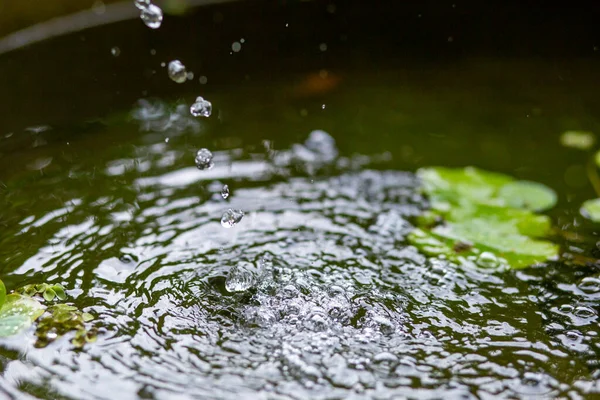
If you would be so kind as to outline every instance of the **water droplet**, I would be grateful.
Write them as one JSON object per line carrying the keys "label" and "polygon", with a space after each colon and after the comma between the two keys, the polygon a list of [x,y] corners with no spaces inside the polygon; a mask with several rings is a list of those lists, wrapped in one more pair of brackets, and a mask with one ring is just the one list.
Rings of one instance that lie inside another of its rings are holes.
{"label": "water droplet", "polygon": [[233,52],[237,52],[236,53],[240,51],[242,46],[241,47],[241,43],[236,41],[236,42],[233,43],[231,47]]}
{"label": "water droplet", "polygon": [[221,191],[221,195],[223,199],[227,199],[230,193],[229,188],[227,184],[225,184],[222,189]]}
{"label": "water droplet", "polygon": [[195,160],[196,167],[201,170],[211,169],[213,166],[213,161],[212,163],[213,155],[211,151],[205,148],[202,148],[196,153]]}
{"label": "water droplet", "polygon": [[169,138],[165,138],[165,143],[169,143],[170,138],[169,140]]}
{"label": "water droplet", "polygon": [[190,108],[190,113],[195,117],[201,116],[204,117],[210,117],[212,110],[212,103],[206,100],[201,97],[197,97],[195,102]]}
{"label": "water droplet", "polygon": [[134,0],[134,3],[137,8],[141,10],[145,9],[146,8],[151,5],[151,0]]}
{"label": "water droplet", "polygon": [[152,29],[157,29],[161,26],[163,18],[163,13],[161,9],[157,6],[153,4],[150,4],[145,7],[141,9],[141,18],[145,25]]}
{"label": "water droplet", "polygon": [[225,285],[227,292],[242,292],[247,290],[254,285],[254,275],[251,269],[253,266],[249,263],[243,262],[231,268],[226,279]]}
{"label": "water droplet", "polygon": [[166,63],[165,62],[161,62],[160,66],[164,68],[166,65]]}
{"label": "water droplet", "polygon": [[326,43],[321,43],[319,46],[320,51],[323,52],[327,51],[327,49],[328,47]]}
{"label": "water droplet", "polygon": [[188,71],[186,78],[187,76],[187,80],[193,80],[194,76],[194,73],[190,71],[189,73]]}
{"label": "water droplet", "polygon": [[205,76],[200,76],[199,81],[200,84],[206,84],[207,82],[207,77]]}
{"label": "water droplet", "polygon": [[120,51],[119,47],[114,46],[116,47],[111,48],[111,53],[114,57],[118,57],[120,55]]}
{"label": "water droplet", "polygon": [[325,314],[318,311],[315,311],[310,314],[304,322],[304,327],[310,330],[315,332],[324,331],[328,328],[328,323],[327,318]]}
{"label": "water droplet", "polygon": [[243,38],[241,38],[240,41],[240,43],[243,43],[241,44],[245,43],[245,39]]}
{"label": "water droplet", "polygon": [[184,83],[187,79],[187,74],[186,67],[178,60],[174,60],[168,63],[168,74],[171,80],[177,83]]}
{"label": "water droplet", "polygon": [[242,210],[238,210],[228,209],[223,215],[221,219],[221,225],[225,228],[229,228],[233,227],[239,223],[242,219],[244,217],[244,213]]}
{"label": "water droplet", "polygon": [[387,362],[391,363],[399,361],[398,360],[398,359],[394,354],[387,352],[383,352],[378,354],[372,360],[376,363],[382,363]]}

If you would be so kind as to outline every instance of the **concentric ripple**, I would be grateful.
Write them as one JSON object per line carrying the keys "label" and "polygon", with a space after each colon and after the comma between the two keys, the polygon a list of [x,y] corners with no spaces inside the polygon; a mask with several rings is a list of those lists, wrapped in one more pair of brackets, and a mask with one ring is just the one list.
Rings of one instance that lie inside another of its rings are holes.
{"label": "concentric ripple", "polygon": [[[64,283],[77,304],[98,317],[99,341],[75,352],[64,338],[43,349],[31,348],[31,334],[3,341],[1,388],[14,396],[30,393],[85,399],[172,399],[213,398],[217,399],[444,398],[450,399],[579,396],[599,392],[594,361],[599,342],[595,332],[600,286],[596,277],[574,278],[570,273],[546,283],[547,277],[565,269],[560,264],[537,270],[491,274],[487,271],[467,270],[441,259],[427,259],[404,241],[412,226],[410,221],[428,205],[418,192],[418,183],[411,173],[362,169],[363,159],[327,159],[301,144],[270,157],[235,157],[236,152],[215,152],[214,169],[203,171],[179,163],[187,157],[185,151],[169,150],[163,143],[138,147],[135,157],[108,160],[103,170],[105,189],[81,191],[53,210],[23,219],[13,240],[33,241],[12,273],[13,279],[58,281]],[[226,209],[242,209],[246,215],[234,228],[224,230],[219,220]],[[220,191],[226,182],[232,193],[224,200]],[[227,286],[228,279],[242,279],[237,286]],[[333,144],[319,132],[320,142]]]}

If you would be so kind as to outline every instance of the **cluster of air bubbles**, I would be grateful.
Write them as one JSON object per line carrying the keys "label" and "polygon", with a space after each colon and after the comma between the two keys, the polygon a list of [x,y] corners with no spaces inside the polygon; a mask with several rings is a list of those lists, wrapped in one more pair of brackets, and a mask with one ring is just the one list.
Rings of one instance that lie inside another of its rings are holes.
{"label": "cluster of air bubbles", "polygon": [[225,228],[232,228],[240,222],[244,216],[244,211],[237,209],[227,209],[222,216],[221,221],[221,225]]}
{"label": "cluster of air bubbles", "polygon": [[185,65],[181,61],[177,60],[174,60],[168,63],[168,74],[171,80],[177,83],[184,83],[187,79],[187,73]]}
{"label": "cluster of air bubbles", "polygon": [[198,150],[195,157],[195,163],[197,168],[201,170],[211,169],[213,166],[213,155],[211,151],[205,148],[201,148],[203,149]]}
{"label": "cluster of air bubbles", "polygon": [[195,101],[190,108],[190,112],[195,118],[200,116],[205,117],[209,117],[212,112],[212,105],[210,101],[204,99],[202,96],[198,96]]}
{"label": "cluster of air bubbles", "polygon": [[152,3],[151,0],[134,0],[134,4],[140,11],[140,17],[146,26],[152,29],[157,29],[161,26],[163,18],[163,13],[160,7],[157,6]]}

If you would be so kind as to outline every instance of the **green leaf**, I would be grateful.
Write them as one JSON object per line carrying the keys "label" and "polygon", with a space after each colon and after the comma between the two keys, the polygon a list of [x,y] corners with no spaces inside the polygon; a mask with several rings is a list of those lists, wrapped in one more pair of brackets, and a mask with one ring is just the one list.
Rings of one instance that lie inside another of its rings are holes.
{"label": "green leaf", "polygon": [[553,207],[557,201],[557,196],[553,190],[542,184],[529,181],[517,181],[508,183],[500,188],[498,196],[504,200],[507,206],[515,208],[523,208],[535,211],[542,211]]}
{"label": "green leaf", "polygon": [[53,289],[55,293],[57,298],[62,301],[66,300],[67,297],[65,292],[63,286],[59,284],[55,284],[57,285],[52,286],[52,290]]}
{"label": "green leaf", "polygon": [[56,297],[56,293],[52,288],[48,287],[43,293],[43,296],[45,300],[50,302],[51,301]]}
{"label": "green leaf", "polygon": [[600,198],[596,198],[588,200],[583,203],[580,211],[583,216],[595,222],[600,222]]}
{"label": "green leaf", "polygon": [[547,235],[551,227],[551,223],[548,217],[536,214],[531,211],[549,208],[556,203],[556,195],[552,190],[541,184],[524,181],[516,181],[510,176],[488,172],[471,167],[462,169],[428,168],[419,170],[417,174],[421,180],[425,192],[431,200],[431,210],[427,213],[427,217],[418,219],[417,224],[421,227],[410,234],[408,240],[425,254],[438,256],[442,255],[453,261],[475,264],[485,268],[495,268],[506,267],[519,268],[539,263],[558,256],[558,246],[550,242],[539,239]]}
{"label": "green leaf", "polygon": [[5,302],[6,300],[6,289],[4,284],[0,279],[0,309]]}
{"label": "green leaf", "polygon": [[584,131],[566,131],[561,135],[560,140],[561,144],[566,147],[569,147],[581,150],[587,150],[591,148],[595,143],[595,137],[592,132]]}
{"label": "green leaf", "polygon": [[88,322],[94,319],[94,316],[92,314],[84,312],[83,314],[82,312],[82,318],[84,322]]}
{"label": "green leaf", "polygon": [[37,301],[29,297],[18,294],[11,294],[6,296],[6,300],[0,311],[0,337],[5,337],[17,334],[27,328],[38,318],[44,313],[44,306]]}

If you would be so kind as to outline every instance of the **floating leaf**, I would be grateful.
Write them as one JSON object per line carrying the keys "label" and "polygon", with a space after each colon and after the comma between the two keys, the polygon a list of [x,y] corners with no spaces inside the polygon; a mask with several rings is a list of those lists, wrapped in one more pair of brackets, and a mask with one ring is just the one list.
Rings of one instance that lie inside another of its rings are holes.
{"label": "floating leaf", "polygon": [[600,222],[600,198],[596,198],[588,200],[583,203],[580,211],[583,216],[595,222]]}
{"label": "floating leaf", "polygon": [[56,296],[56,295],[55,291],[51,288],[45,288],[47,289],[43,292],[43,296],[45,300],[49,302],[53,300]]}
{"label": "floating leaf", "polygon": [[57,298],[62,301],[63,301],[67,298],[66,294],[62,285],[58,284],[55,285],[51,287],[53,289],[55,293]]}
{"label": "floating leaf", "polygon": [[557,201],[557,197],[554,191],[546,186],[537,182],[525,181],[516,181],[505,184],[499,191],[498,196],[505,200],[505,205],[515,208],[520,208],[529,209],[535,211],[542,211],[553,207]]}
{"label": "floating leaf", "polygon": [[11,294],[6,296],[5,302],[0,310],[0,337],[4,337],[14,335],[29,327],[35,320],[43,314],[44,310],[44,306],[37,301],[29,297],[18,294]]}
{"label": "floating leaf", "polygon": [[591,148],[595,143],[595,137],[592,132],[584,131],[566,131],[561,135],[560,140],[561,144],[566,147],[569,147],[581,150],[587,150]]}
{"label": "floating leaf", "polygon": [[6,299],[6,289],[4,284],[0,279],[0,310]]}
{"label": "floating leaf", "polygon": [[[537,239],[546,236],[551,226],[549,218],[532,212],[550,207],[556,202],[556,196],[552,190],[538,183],[522,181],[517,181],[506,175],[486,172],[472,167],[461,169],[435,168],[420,169],[417,174],[423,183],[424,190],[431,200],[431,209],[427,217],[418,220],[420,228],[411,233],[408,240],[427,255],[443,255],[450,260],[471,262],[486,268],[497,267],[509,267],[518,268],[545,261],[558,256],[558,247],[551,242]],[[438,215],[437,221],[432,217]]]}
{"label": "floating leaf", "polygon": [[76,307],[64,304],[55,304],[48,309],[48,313],[38,322],[35,334],[37,338],[35,345],[37,347],[44,347],[59,337],[69,332],[74,331],[76,332],[72,342],[76,347],[81,347],[86,343],[90,343],[94,341],[97,334],[94,329],[87,329],[85,323],[94,318],[90,314],[81,312]]}

